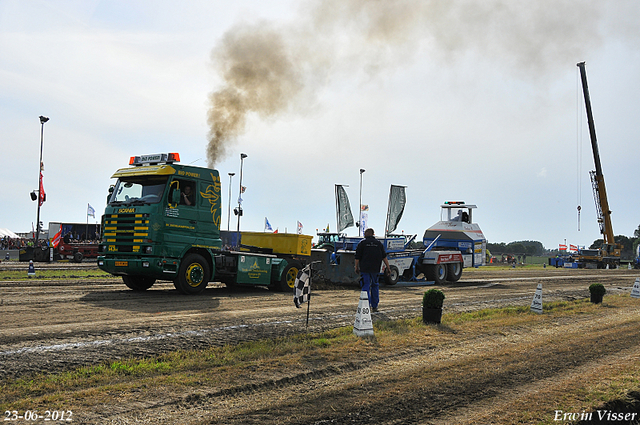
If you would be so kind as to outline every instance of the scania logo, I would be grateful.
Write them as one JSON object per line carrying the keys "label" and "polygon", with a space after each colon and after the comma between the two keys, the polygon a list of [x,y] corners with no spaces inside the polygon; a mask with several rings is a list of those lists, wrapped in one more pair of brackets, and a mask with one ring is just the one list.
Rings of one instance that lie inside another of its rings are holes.
{"label": "scania logo", "polygon": [[122,208],[118,210],[118,213],[133,213],[135,212],[135,208]]}

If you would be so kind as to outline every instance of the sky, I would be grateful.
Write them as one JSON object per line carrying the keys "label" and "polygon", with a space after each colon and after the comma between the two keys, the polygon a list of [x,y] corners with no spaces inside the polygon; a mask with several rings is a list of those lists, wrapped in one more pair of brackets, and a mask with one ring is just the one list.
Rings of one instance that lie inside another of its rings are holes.
{"label": "sky", "polygon": [[[440,219],[440,204],[451,199],[477,205],[474,216],[490,243],[535,240],[552,249],[563,243],[587,246],[600,237],[589,174],[594,165],[577,63],[585,61],[599,148],[615,234],[631,236],[640,224],[636,171],[638,165],[640,78],[640,2],[633,0],[578,1],[468,0],[346,0],[198,1],[0,0],[0,147],[3,159],[0,169],[0,228],[27,233],[36,221],[37,205],[28,194],[37,188],[41,135],[40,115],[49,117],[43,132],[44,186],[47,198],[39,213],[46,229],[49,222],[99,223],[114,170],[127,166],[130,156],[166,152],[179,152],[182,163],[218,169],[222,179],[223,229],[237,227],[237,218],[226,211],[237,205],[241,152],[247,155],[243,162],[243,230],[264,231],[265,217],[278,232],[294,232],[299,221],[305,234],[336,227],[334,184],[344,184],[355,212],[360,198],[369,208],[369,225],[383,234],[390,184],[406,186],[407,205],[397,231],[420,235]],[[87,217],[87,204],[96,209],[96,217]]]}

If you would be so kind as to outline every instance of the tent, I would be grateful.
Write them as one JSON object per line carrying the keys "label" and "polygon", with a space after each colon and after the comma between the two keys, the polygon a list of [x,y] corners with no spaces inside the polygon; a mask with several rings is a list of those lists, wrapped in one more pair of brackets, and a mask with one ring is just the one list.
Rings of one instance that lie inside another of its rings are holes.
{"label": "tent", "polygon": [[0,238],[7,236],[11,238],[19,239],[18,238],[20,237],[18,235],[8,229],[4,228],[0,228]]}

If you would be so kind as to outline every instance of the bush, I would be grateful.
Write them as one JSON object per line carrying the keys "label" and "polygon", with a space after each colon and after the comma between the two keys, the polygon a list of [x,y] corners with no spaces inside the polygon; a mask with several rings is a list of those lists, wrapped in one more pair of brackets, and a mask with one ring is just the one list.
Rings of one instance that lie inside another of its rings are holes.
{"label": "bush", "polygon": [[604,295],[605,295],[606,291],[605,287],[602,284],[598,283],[594,283],[589,286],[590,296],[590,300],[591,302],[596,304],[601,303]]}
{"label": "bush", "polygon": [[423,307],[428,308],[433,308],[440,309],[442,308],[445,297],[444,293],[440,290],[436,289],[431,289],[426,291],[423,297]]}
{"label": "bush", "polygon": [[606,292],[606,288],[600,283],[594,283],[589,286],[589,288],[590,294],[600,296],[604,296]]}

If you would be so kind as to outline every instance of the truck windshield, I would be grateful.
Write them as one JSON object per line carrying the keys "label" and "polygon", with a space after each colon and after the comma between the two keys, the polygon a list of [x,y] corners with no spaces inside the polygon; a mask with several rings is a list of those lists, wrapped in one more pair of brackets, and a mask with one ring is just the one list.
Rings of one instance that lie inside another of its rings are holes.
{"label": "truck windshield", "polygon": [[114,205],[123,204],[150,204],[159,203],[162,198],[167,179],[166,177],[152,178],[146,176],[143,178],[137,177],[129,177],[125,179],[119,179],[116,184],[114,191],[110,199],[109,204]]}

